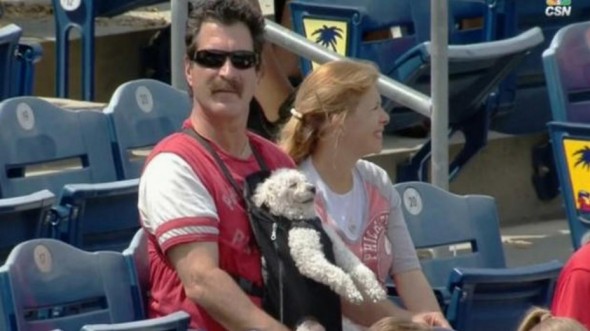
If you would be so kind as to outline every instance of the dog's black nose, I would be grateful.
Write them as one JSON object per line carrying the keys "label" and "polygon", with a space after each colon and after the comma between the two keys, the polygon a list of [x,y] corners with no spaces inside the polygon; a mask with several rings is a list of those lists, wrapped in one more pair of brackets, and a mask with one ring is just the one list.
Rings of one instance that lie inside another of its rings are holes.
{"label": "dog's black nose", "polygon": [[314,195],[316,193],[316,189],[315,186],[311,186],[310,189],[310,190]]}

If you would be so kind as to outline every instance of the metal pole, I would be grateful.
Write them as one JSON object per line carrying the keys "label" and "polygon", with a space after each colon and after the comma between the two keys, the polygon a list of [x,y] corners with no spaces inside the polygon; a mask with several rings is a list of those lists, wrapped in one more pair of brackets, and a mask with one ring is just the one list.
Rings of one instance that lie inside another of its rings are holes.
{"label": "metal pole", "polygon": [[[323,63],[335,60],[345,60],[346,58],[323,47],[309,41],[305,38],[267,19],[265,26],[265,36],[268,41],[287,49],[296,54],[304,57],[318,63]],[[428,96],[396,81],[384,75],[380,75],[378,82],[378,87],[381,94],[428,117],[431,117],[431,102]]]}
{"label": "metal pole", "polygon": [[432,54],[431,79],[432,114],[431,119],[431,135],[432,143],[431,154],[431,183],[443,189],[448,190],[449,186],[449,166],[448,161],[449,157],[448,144],[448,114],[449,110],[448,87],[448,0],[431,0],[431,32]]}
{"label": "metal pole", "polygon": [[187,1],[181,0],[171,0],[171,85],[178,89],[185,90],[187,87],[184,75],[184,62],[183,62],[185,51],[184,39],[185,35],[185,24],[188,16]]}

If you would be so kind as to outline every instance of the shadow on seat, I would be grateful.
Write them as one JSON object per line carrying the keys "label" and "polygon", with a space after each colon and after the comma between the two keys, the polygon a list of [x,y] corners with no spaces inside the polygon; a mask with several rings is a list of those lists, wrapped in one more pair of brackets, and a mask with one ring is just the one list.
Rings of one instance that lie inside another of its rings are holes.
{"label": "shadow on seat", "polygon": [[48,237],[52,236],[51,213],[51,209],[56,200],[54,194],[47,190],[43,190],[29,195],[11,198],[0,199],[0,264],[2,264],[14,246],[21,242],[35,238]]}
{"label": "shadow on seat", "polygon": [[79,330],[84,324],[119,323],[133,321],[134,311],[130,277],[123,254],[115,252],[99,252],[91,253],[80,250],[66,243],[52,239],[36,239],[19,244],[13,249],[4,265],[0,269],[0,284],[4,309],[3,314],[12,323],[5,331],[29,330],[48,330],[57,328],[65,330]]}
{"label": "shadow on seat", "polygon": [[[423,182],[408,182],[394,185],[402,199],[401,205],[410,234],[417,249],[428,254],[422,254],[421,265],[426,276],[446,307],[446,316],[458,331],[475,330],[512,330],[529,307],[533,305],[545,306],[550,303],[552,288],[562,266],[558,261],[517,268],[506,268],[495,201],[492,197],[477,195],[459,196]],[[474,324],[483,316],[492,316],[494,323]],[[494,287],[495,297],[485,293]]]}
{"label": "shadow on seat", "polygon": [[186,92],[178,90],[167,84],[149,79],[141,79],[124,83],[116,89],[104,112],[108,117],[111,130],[111,142],[119,179],[130,179],[139,177],[145,158],[153,146],[166,136],[180,130],[182,124],[189,116],[191,107],[190,98]]}
{"label": "shadow on seat", "polygon": [[[532,49],[544,40],[540,28],[533,28],[513,38],[467,45],[448,45],[449,81],[449,112],[450,136],[460,130],[465,137],[465,145],[449,166],[450,178],[453,179],[460,170],[487,142],[487,135],[491,114],[489,96],[496,91],[503,79],[529,54]],[[430,94],[431,68],[431,42],[425,42],[411,50],[398,59],[394,70],[389,76],[425,94]],[[406,163],[399,165],[397,182],[421,180],[428,181],[426,164],[430,156],[430,140]],[[394,111],[398,112],[414,113],[405,107],[396,106],[400,108]]]}

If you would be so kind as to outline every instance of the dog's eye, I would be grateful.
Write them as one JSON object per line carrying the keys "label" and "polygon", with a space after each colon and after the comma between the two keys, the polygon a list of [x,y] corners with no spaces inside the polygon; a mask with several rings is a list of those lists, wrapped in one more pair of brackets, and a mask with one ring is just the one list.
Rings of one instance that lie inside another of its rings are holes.
{"label": "dog's eye", "polygon": [[291,183],[289,186],[289,188],[294,189],[297,187],[297,183]]}

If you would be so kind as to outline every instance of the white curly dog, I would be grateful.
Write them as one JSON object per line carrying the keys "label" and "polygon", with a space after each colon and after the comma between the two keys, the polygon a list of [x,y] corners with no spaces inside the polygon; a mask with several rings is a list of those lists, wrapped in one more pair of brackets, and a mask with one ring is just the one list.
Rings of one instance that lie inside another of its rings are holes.
{"label": "white curly dog", "polygon": [[[295,227],[290,230],[288,236],[288,243],[292,257],[296,266],[302,274],[320,283],[325,284],[342,297],[353,303],[359,303],[366,299],[376,302],[386,299],[385,291],[376,278],[375,274],[358,259],[347,247],[336,232],[328,226],[323,226],[324,230],[332,241],[336,265],[330,263],[323,254],[319,232],[313,229]],[[314,206],[315,188],[302,173],[294,169],[278,169],[273,172],[270,177],[256,187],[252,200],[257,207],[265,205],[273,215],[282,216],[290,220],[300,220],[313,219],[317,217]]]}

